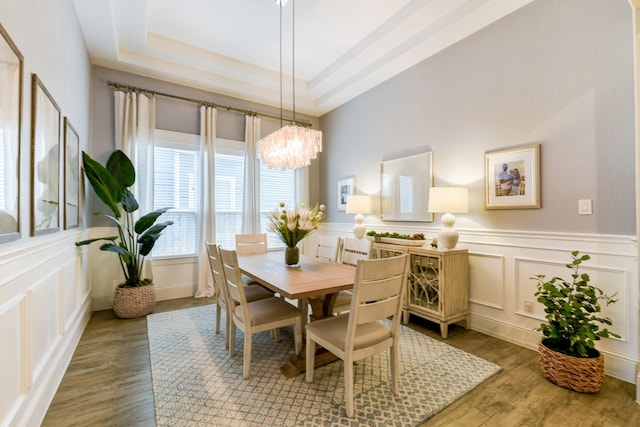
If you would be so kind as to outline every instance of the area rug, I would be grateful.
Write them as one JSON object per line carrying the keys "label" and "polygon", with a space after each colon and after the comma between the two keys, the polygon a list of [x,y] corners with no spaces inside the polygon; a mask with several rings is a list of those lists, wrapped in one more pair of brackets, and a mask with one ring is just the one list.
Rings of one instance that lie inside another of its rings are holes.
{"label": "area rug", "polygon": [[401,327],[400,352],[399,395],[393,395],[390,389],[388,352],[357,362],[355,369],[355,418],[346,418],[343,399],[344,395],[343,362],[337,361],[316,369],[313,383],[306,383],[303,375],[288,379],[280,371],[279,367],[293,355],[293,340],[290,333],[281,333],[281,342],[275,342],[268,332],[254,334],[250,378],[244,381],[242,376],[243,333],[237,331],[235,356],[230,359],[224,345],[224,324],[219,335],[215,334],[215,304],[149,315],[147,319],[156,419],[157,426],[362,426],[414,426],[424,422],[500,370],[499,366],[405,327]]}

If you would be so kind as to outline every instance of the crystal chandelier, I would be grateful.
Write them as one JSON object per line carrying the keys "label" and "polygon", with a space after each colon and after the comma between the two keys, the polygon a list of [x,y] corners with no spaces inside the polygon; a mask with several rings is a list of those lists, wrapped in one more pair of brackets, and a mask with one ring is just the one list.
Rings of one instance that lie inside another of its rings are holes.
{"label": "crystal chandelier", "polygon": [[[311,160],[317,158],[317,154],[322,151],[322,132],[300,124],[296,122],[295,111],[295,0],[292,0],[292,34],[293,105],[293,123],[281,128],[258,141],[258,157],[266,164],[269,169],[279,168],[284,169],[295,169],[309,165]],[[287,1],[275,0],[280,6],[280,115],[281,127],[283,114],[282,99],[282,8]]]}

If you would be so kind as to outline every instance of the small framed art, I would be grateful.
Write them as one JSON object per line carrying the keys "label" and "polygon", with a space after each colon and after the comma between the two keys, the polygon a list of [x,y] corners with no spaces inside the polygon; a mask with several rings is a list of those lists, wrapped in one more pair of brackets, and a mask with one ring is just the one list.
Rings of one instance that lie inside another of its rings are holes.
{"label": "small framed art", "polygon": [[79,138],[78,134],[71,124],[68,118],[65,115],[63,128],[64,136],[64,151],[65,155],[64,170],[64,229],[69,229],[79,227],[80,212],[79,195],[80,182],[79,145]]}
{"label": "small framed art", "polygon": [[540,144],[535,144],[494,151],[485,153],[485,209],[517,209],[540,208]]}
{"label": "small framed art", "polygon": [[338,211],[346,212],[347,196],[355,194],[355,176],[350,177],[338,180],[337,185],[337,201]]}

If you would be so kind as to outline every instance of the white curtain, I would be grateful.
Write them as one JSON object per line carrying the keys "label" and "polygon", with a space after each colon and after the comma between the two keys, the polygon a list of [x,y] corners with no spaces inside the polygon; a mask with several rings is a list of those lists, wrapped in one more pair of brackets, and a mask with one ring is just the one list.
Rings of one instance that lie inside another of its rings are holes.
{"label": "white curtain", "polygon": [[0,92],[2,96],[0,100],[1,120],[0,125],[2,132],[0,136],[0,175],[0,195],[4,194],[4,198],[0,198],[0,213],[4,217],[0,217],[0,233],[17,232],[18,208],[18,152],[19,142],[18,138],[19,108],[19,87],[20,69],[19,64],[4,61],[0,62]]}
{"label": "white curtain", "polygon": [[[131,190],[139,204],[139,209],[134,215],[134,219],[154,210],[153,199],[153,181],[155,113],[155,97],[133,92],[114,91],[115,107],[115,148],[122,151],[131,159],[136,171],[136,181]],[[151,259],[145,259],[143,275],[144,278],[153,278]]]}
{"label": "white curtain", "polygon": [[295,170],[295,180],[296,184],[295,189],[295,198],[296,204],[305,203],[309,206],[314,207],[315,203],[326,204],[326,201],[310,201],[309,198],[309,166],[305,167],[302,167]]}
{"label": "white curtain", "polygon": [[198,267],[198,283],[195,297],[214,297],[214,290],[209,261],[204,241],[215,242],[215,149],[216,129],[217,111],[214,107],[200,106],[200,166],[201,171],[200,214],[200,233]]}
{"label": "white curtain", "polygon": [[260,138],[260,118],[254,115],[246,115],[245,126],[245,145],[244,168],[244,180],[241,231],[246,234],[256,234],[261,232],[260,219],[260,164],[257,155],[257,142]]}

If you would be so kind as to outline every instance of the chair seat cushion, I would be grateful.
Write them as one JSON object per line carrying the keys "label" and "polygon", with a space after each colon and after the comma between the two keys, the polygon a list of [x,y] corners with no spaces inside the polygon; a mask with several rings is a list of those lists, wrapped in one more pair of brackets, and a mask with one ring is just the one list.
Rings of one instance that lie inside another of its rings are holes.
{"label": "chair seat cushion", "polygon": [[337,296],[334,305],[336,307],[348,306],[351,304],[352,296],[352,292],[350,291],[340,291]]}
{"label": "chair seat cushion", "polygon": [[[347,328],[349,319],[349,313],[309,323],[306,325],[307,333],[317,334],[320,330],[322,338],[334,346],[343,350],[345,349]],[[391,338],[391,330],[384,325],[378,322],[372,322],[363,324],[357,326],[354,346],[354,350],[372,346],[385,340]]]}
{"label": "chair seat cushion", "polygon": [[245,293],[247,302],[251,302],[267,298],[271,298],[274,294],[260,285],[256,284],[252,284],[245,287]]}
{"label": "chair seat cushion", "polygon": [[[263,299],[247,303],[252,325],[258,325],[275,322],[292,318],[292,317],[301,316],[300,310],[280,298],[272,297]],[[240,319],[245,323],[241,306],[237,306],[234,311],[234,315]]]}

